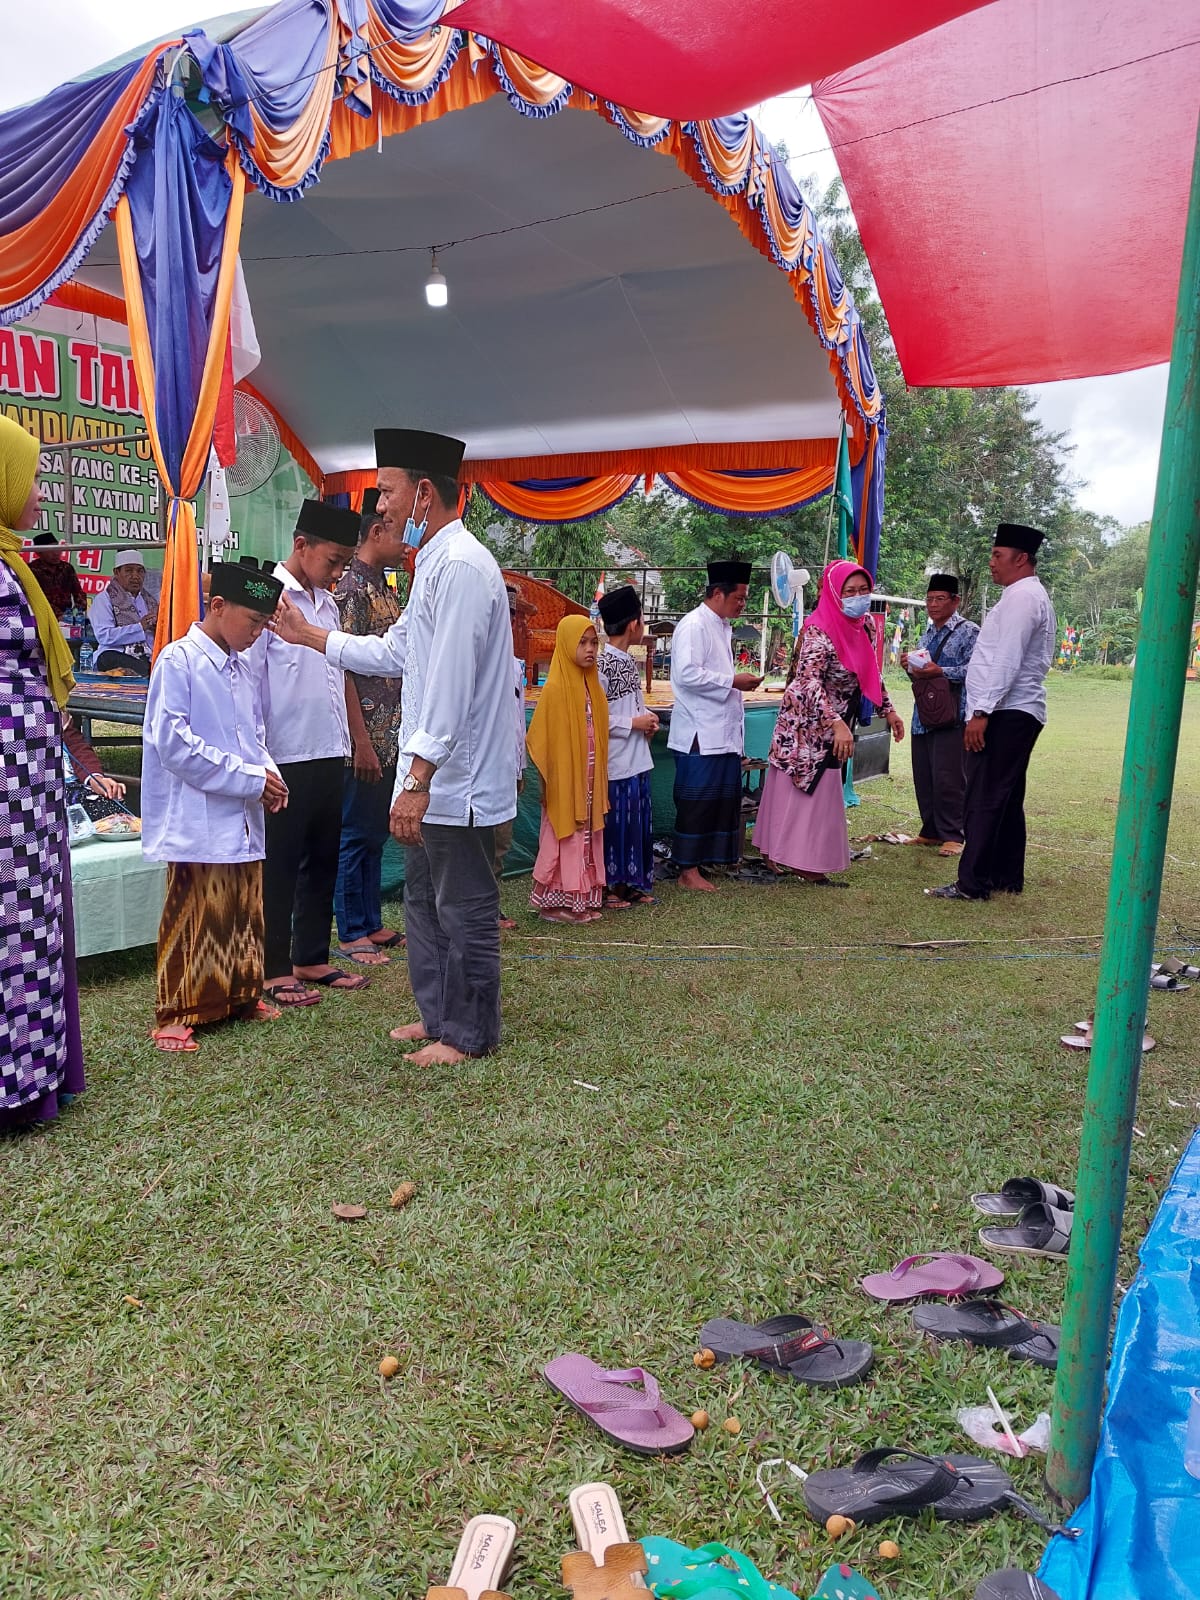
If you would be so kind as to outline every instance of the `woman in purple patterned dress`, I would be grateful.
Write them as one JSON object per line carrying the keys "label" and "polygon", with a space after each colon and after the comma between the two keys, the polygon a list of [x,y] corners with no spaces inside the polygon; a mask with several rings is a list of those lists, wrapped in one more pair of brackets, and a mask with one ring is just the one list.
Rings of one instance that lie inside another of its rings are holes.
{"label": "woman in purple patterned dress", "polygon": [[843,792],[844,764],[854,752],[854,729],[862,700],[869,700],[884,716],[897,743],[904,737],[904,724],[889,700],[878,666],[874,619],[868,614],[873,583],[865,569],[846,559],[829,563],[822,576],[819,599],[798,640],[792,672],[778,713],[753,841],[768,861],[794,869],[808,882],[833,886],[828,872],[845,870],[851,862]]}
{"label": "woman in purple patterned dress", "polygon": [[75,971],[60,713],[72,686],[70,653],[48,601],[21,556],[19,532],[38,525],[38,442],[11,421],[0,416],[0,743],[4,747],[0,796],[0,1133],[54,1119],[63,1101],[84,1088]]}

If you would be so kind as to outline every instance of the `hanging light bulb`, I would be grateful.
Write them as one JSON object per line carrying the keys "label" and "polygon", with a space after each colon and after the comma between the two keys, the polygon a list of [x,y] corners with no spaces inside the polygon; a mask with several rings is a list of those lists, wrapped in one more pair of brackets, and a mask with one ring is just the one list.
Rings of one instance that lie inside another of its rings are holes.
{"label": "hanging light bulb", "polygon": [[425,295],[427,303],[431,308],[444,308],[448,303],[448,289],[447,280],[437,265],[437,252],[434,248],[431,253],[431,270],[425,285]]}

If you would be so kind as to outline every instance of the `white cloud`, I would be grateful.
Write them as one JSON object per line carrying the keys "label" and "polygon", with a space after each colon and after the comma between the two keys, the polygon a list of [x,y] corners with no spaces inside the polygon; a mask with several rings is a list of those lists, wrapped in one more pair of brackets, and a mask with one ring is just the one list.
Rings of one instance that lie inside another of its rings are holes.
{"label": "white cloud", "polygon": [[41,0],[36,4],[22,4],[17,0],[7,0],[4,21],[4,49],[0,56],[0,111],[39,98],[57,86],[144,43],[190,27],[222,12],[220,0],[209,6],[202,0]]}
{"label": "white cloud", "polygon": [[1166,394],[1168,366],[1161,365],[1128,373],[1035,386],[1033,390],[1042,422],[1054,432],[1065,431],[1075,448],[1069,459],[1071,475],[1083,481],[1076,498],[1084,508],[1128,524],[1147,520],[1152,512]]}

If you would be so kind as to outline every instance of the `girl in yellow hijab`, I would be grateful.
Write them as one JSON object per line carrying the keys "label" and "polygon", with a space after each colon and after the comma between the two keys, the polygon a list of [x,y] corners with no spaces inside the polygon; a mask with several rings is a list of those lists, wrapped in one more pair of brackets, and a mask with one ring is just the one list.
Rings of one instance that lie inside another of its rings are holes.
{"label": "girl in yellow hijab", "polygon": [[599,919],[605,883],[602,828],[608,805],[607,776],[608,704],[596,668],[599,644],[596,630],[587,616],[571,615],[559,622],[553,659],[528,731],[527,748],[542,781],[542,816],[538,855],[534,865],[531,906],[548,921],[580,923]]}

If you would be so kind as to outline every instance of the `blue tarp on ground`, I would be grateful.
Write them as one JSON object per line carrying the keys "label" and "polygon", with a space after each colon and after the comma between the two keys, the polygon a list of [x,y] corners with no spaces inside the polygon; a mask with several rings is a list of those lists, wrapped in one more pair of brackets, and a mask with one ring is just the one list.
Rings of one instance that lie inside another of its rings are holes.
{"label": "blue tarp on ground", "polygon": [[1200,1387],[1200,1130],[1192,1138],[1165,1193],[1140,1252],[1141,1269],[1123,1300],[1117,1322],[1108,1398],[1089,1496],[1071,1523],[1084,1529],[1079,1540],[1052,1539],[1039,1572],[1064,1600],[1195,1600],[1200,1594],[1200,1481],[1184,1472],[1184,1437],[1192,1387]]}

